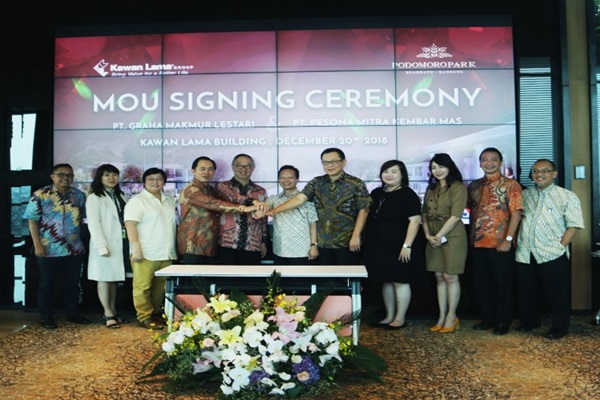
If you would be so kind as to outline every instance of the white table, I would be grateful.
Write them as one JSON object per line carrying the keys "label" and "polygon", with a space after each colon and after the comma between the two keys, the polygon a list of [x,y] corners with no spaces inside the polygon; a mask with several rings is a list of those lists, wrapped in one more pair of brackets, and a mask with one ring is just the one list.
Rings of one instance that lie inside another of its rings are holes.
{"label": "white table", "polygon": [[[361,289],[360,280],[369,277],[365,265],[266,265],[206,265],[174,264],[156,272],[155,275],[167,277],[166,290],[165,313],[171,321],[174,315],[174,308],[173,303],[179,283],[179,278],[188,277],[204,277],[210,284],[211,278],[217,278],[221,281],[226,280],[232,285],[246,282],[248,278],[268,278],[275,271],[281,274],[281,278],[303,278],[301,282],[309,282],[311,294],[316,292],[320,281],[324,279],[333,279],[344,284],[349,290],[351,295],[351,307],[353,312],[361,309]],[[355,320],[352,325],[353,344],[358,344],[359,320]],[[211,294],[215,293],[216,285],[211,283]],[[285,285],[281,288],[285,290]]]}

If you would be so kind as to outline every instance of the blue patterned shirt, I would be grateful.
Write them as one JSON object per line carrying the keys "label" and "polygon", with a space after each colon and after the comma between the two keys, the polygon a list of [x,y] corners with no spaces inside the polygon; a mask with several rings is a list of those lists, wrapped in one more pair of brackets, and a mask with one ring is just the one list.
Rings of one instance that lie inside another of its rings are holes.
{"label": "blue patterned shirt", "polygon": [[47,250],[47,257],[59,257],[85,254],[85,249],[80,234],[80,227],[85,216],[85,202],[86,198],[85,193],[71,186],[65,195],[57,191],[53,184],[42,188],[33,193],[23,215],[23,219],[38,221],[41,243]]}

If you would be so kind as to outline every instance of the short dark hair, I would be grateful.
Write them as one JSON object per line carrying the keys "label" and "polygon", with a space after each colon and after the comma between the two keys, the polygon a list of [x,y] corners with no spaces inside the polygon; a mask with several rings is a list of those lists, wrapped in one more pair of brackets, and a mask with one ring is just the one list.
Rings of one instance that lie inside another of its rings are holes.
{"label": "short dark hair", "polygon": [[320,157],[322,158],[324,154],[335,152],[337,153],[341,160],[346,160],[344,152],[341,149],[337,148],[328,148],[324,150],[323,150]]}
{"label": "short dark hair", "polygon": [[60,164],[55,164],[52,168],[52,174],[54,174],[58,169],[63,168],[68,168],[72,170],[73,170],[73,168],[70,164],[66,163],[58,163]]}
{"label": "short dark hair", "polygon": [[548,159],[543,158],[535,161],[530,168],[528,176],[530,180],[533,180],[533,165],[534,165],[539,162],[545,162],[549,163],[552,167],[552,169],[556,171],[556,166],[554,162]]}
{"label": "short dark hair", "polygon": [[285,165],[281,167],[280,166],[278,173],[278,177],[283,170],[293,170],[295,174],[296,179],[299,179],[299,174],[300,176],[299,170],[295,167],[291,165]]}
{"label": "short dark hair", "polygon": [[464,182],[463,181],[462,175],[455,163],[449,155],[445,153],[436,153],[431,159],[429,163],[429,170],[430,174],[429,179],[429,187],[433,188],[440,182],[431,172],[433,162],[441,166],[448,168],[449,172],[445,182],[450,186],[454,181]]}
{"label": "short dark hair", "polygon": [[556,170],[556,166],[554,162],[551,160],[544,158],[536,160],[533,164],[532,167],[533,169],[533,165],[539,162],[546,162],[550,164],[551,165],[553,170]]}
{"label": "short dark hair", "polygon": [[409,186],[409,179],[407,169],[405,165],[402,161],[396,160],[388,160],[382,164],[380,170],[379,177],[383,185],[382,175],[384,171],[394,166],[398,166],[401,174],[401,178],[400,183],[402,187]]}
{"label": "short dark hair", "polygon": [[243,153],[239,153],[241,154],[238,154],[233,158],[232,163],[231,165],[233,166],[234,165],[236,160],[241,157],[246,157],[250,159],[253,165],[255,164],[254,160],[250,155]]}
{"label": "short dark hair", "polygon": [[479,160],[481,160],[482,155],[486,152],[494,152],[498,154],[500,161],[503,161],[503,157],[502,154],[497,148],[493,147],[487,147],[481,151],[479,156]]}
{"label": "short dark hair", "polygon": [[[120,174],[120,172],[118,168],[111,164],[101,164],[97,169],[90,187],[90,193],[96,194],[98,196],[104,196],[106,193],[104,186],[102,183],[102,178],[105,172]],[[118,183],[117,184],[114,189],[114,193],[117,195],[121,194],[122,192]]]}
{"label": "short dark hair", "polygon": [[215,161],[208,157],[204,156],[200,156],[195,159],[192,164],[192,169],[195,169],[200,161],[204,160],[208,161],[212,163],[215,170],[217,169],[217,165],[216,165]]}
{"label": "short dark hair", "polygon": [[144,172],[142,178],[142,183],[146,184],[145,183],[146,178],[150,175],[159,174],[160,173],[166,183],[167,179],[167,176],[165,171],[161,169],[155,167],[151,167]]}

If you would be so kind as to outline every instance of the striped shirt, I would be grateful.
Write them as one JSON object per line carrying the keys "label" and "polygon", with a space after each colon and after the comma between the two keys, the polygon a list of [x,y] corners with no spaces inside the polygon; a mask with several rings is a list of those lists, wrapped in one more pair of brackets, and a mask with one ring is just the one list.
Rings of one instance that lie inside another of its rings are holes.
{"label": "striped shirt", "polygon": [[557,259],[566,253],[569,257],[568,247],[561,246],[561,240],[567,228],[584,228],[584,221],[580,201],[573,192],[553,184],[542,190],[534,188],[523,191],[523,201],[524,209],[522,215],[517,243],[516,262],[529,264],[531,254],[539,264]]}

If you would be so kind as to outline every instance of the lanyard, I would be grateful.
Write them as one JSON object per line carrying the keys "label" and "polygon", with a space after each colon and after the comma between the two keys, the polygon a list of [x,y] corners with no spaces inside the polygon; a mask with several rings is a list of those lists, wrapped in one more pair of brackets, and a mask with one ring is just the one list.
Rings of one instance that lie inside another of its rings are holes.
{"label": "lanyard", "polygon": [[115,204],[116,207],[118,212],[119,220],[122,226],[123,226],[124,222],[123,208],[119,200],[115,194],[114,191],[107,191],[109,195]]}

